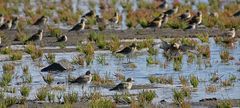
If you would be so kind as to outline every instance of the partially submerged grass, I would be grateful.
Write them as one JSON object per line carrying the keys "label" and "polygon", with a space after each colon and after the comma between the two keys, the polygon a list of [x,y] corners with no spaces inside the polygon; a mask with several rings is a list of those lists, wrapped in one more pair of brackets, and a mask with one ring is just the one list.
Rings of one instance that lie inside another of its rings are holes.
{"label": "partially submerged grass", "polygon": [[85,62],[84,63],[85,60],[83,56],[80,55],[76,55],[78,56],[75,56],[72,58],[72,62],[73,64],[77,64],[81,66],[84,66]]}
{"label": "partially submerged grass", "polygon": [[100,73],[93,73],[93,77],[92,82],[93,84],[98,86],[105,85],[113,85],[114,84],[113,80],[110,79],[109,73],[106,73],[104,77],[102,77],[98,74]]}
{"label": "partially submerged grass", "polygon": [[217,89],[216,85],[210,84],[212,85],[208,85],[205,89],[206,92],[209,93],[213,93],[217,91]]}
{"label": "partially submerged grass", "polygon": [[21,60],[22,58],[22,52],[20,51],[16,51],[11,53],[10,54],[10,59],[14,61],[17,60]]}
{"label": "partially submerged grass", "polygon": [[221,51],[220,53],[220,57],[223,63],[224,62],[225,63],[234,58],[229,54],[229,52],[225,50],[226,51]]}
{"label": "partially submerged grass", "polygon": [[65,103],[69,103],[72,104],[78,102],[78,93],[76,92],[69,92],[71,93],[64,94],[63,98]]}
{"label": "partially submerged grass", "polygon": [[10,54],[12,51],[13,50],[9,47],[4,47],[6,48],[1,48],[0,52],[2,53],[0,54]]}
{"label": "partially submerged grass", "polygon": [[159,64],[159,61],[158,61],[151,56],[150,56],[146,59],[148,65],[149,64]]}
{"label": "partially submerged grass", "polygon": [[29,45],[26,45],[25,49],[26,53],[30,54],[32,59],[34,60],[43,56],[43,52],[39,47],[38,49],[35,45],[31,44],[27,44]]}
{"label": "partially submerged grass", "polygon": [[28,97],[29,94],[31,90],[28,86],[24,85],[20,88],[20,92],[22,96],[27,97]]}
{"label": "partially submerged grass", "polygon": [[184,101],[184,96],[182,92],[180,91],[182,90],[178,90],[174,89],[173,92],[173,101],[177,104],[182,104]]}
{"label": "partially submerged grass", "polygon": [[51,85],[53,83],[54,79],[53,75],[50,73],[48,73],[46,77],[45,75],[43,78],[45,82],[49,85]]}
{"label": "partially submerged grass", "polygon": [[142,106],[145,104],[150,104],[152,101],[156,96],[156,92],[153,90],[144,90],[138,94],[138,98],[139,102],[143,105]]}
{"label": "partially submerged grass", "polygon": [[110,43],[109,42],[110,51],[115,52],[119,49],[120,45],[121,45],[120,42],[119,38],[116,36],[112,36]]}
{"label": "partially submerged grass", "polygon": [[107,64],[106,59],[104,55],[100,55],[96,57],[98,58],[96,59],[98,63],[102,65],[106,65]]}
{"label": "partially submerged grass", "polygon": [[55,57],[56,55],[52,53],[47,53],[49,54],[45,55],[45,57],[48,63],[51,64],[55,62]]}
{"label": "partially submerged grass", "polygon": [[162,76],[158,77],[154,76],[151,76],[148,78],[151,83],[155,83],[166,84],[173,84],[173,77],[169,76]]}
{"label": "partially submerged grass", "polygon": [[93,55],[94,53],[94,48],[93,44],[89,43],[86,43],[88,44],[84,47],[83,52],[85,55]]}
{"label": "partially submerged grass", "polygon": [[116,106],[110,99],[104,98],[103,97],[95,100],[91,100],[89,103],[89,107],[92,108],[115,108]]}
{"label": "partially submerged grass", "polygon": [[198,34],[196,35],[199,40],[203,43],[205,43],[209,42],[209,35],[206,33],[201,33],[203,34]]}
{"label": "partially submerged grass", "polygon": [[2,65],[3,72],[6,73],[12,73],[15,69],[15,65],[12,63],[6,63]]}
{"label": "partially submerged grass", "polygon": [[216,107],[219,108],[232,108],[233,107],[231,101],[227,100],[222,101],[218,102],[218,103]]}
{"label": "partially submerged grass", "polygon": [[188,84],[189,83],[187,78],[181,75],[179,77],[180,82],[183,86],[187,86]]}
{"label": "partially submerged grass", "polygon": [[45,101],[46,97],[47,97],[48,91],[47,89],[43,87],[43,88],[38,89],[36,95],[37,100],[41,101]]}
{"label": "partially submerged grass", "polygon": [[198,87],[199,81],[198,77],[194,75],[190,75],[190,82],[193,87],[196,88]]}

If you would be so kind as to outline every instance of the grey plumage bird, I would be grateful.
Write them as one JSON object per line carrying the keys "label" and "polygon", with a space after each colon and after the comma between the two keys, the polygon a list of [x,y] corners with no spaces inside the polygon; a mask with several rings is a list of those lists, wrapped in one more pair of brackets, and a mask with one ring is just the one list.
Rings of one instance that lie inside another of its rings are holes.
{"label": "grey plumage bird", "polygon": [[126,47],[125,48],[121,50],[116,52],[116,53],[126,55],[127,57],[128,62],[130,62],[130,58],[129,58],[131,54],[133,54],[136,49],[136,44],[134,43],[133,42],[130,46]]}
{"label": "grey plumage bird", "polygon": [[1,24],[0,30],[4,30],[9,29],[7,30],[11,29],[12,25],[12,20],[9,20],[6,22],[2,25]]}
{"label": "grey plumage bird", "polygon": [[90,71],[88,71],[84,74],[86,75],[82,75],[75,79],[75,80],[69,82],[73,83],[86,84],[91,82],[92,80],[92,75]]}
{"label": "grey plumage bird", "polygon": [[196,13],[198,14],[194,16],[190,19],[189,24],[191,24],[196,23],[197,25],[201,24],[202,20],[202,12],[200,11]]}
{"label": "grey plumage bird", "polygon": [[129,90],[131,89],[134,81],[132,78],[129,78],[125,81],[120,83],[111,89],[110,90],[110,91],[117,90],[115,91]]}
{"label": "grey plumage bird", "polygon": [[69,32],[73,31],[84,30],[85,28],[85,23],[86,19],[84,18],[82,18],[81,21],[74,26],[69,30],[67,31]]}
{"label": "grey plumage bird", "polygon": [[3,14],[0,13],[0,26],[4,24],[4,19],[5,19]]}
{"label": "grey plumage bird", "polygon": [[43,30],[41,29],[39,30],[38,31],[38,32],[34,34],[28,39],[24,42],[26,43],[32,41],[34,42],[41,41],[43,36]]}
{"label": "grey plumage bird", "polygon": [[191,18],[191,14],[189,10],[186,10],[186,12],[180,15],[179,18],[182,20],[187,20]]}
{"label": "grey plumage bird", "polygon": [[67,40],[67,36],[65,35],[60,36],[57,40],[57,42],[66,42]]}
{"label": "grey plumage bird", "polygon": [[18,17],[14,17],[12,22],[12,26],[11,29],[17,29],[18,24],[19,20],[19,18]]}
{"label": "grey plumage bird", "polygon": [[47,23],[48,18],[45,16],[43,16],[41,17],[34,22],[33,25],[41,26],[41,27],[46,25]]}
{"label": "grey plumage bird", "polygon": [[164,12],[164,14],[167,14],[168,16],[172,16],[172,15],[177,13],[178,12],[178,8],[180,7],[177,6],[172,9],[170,9]]}

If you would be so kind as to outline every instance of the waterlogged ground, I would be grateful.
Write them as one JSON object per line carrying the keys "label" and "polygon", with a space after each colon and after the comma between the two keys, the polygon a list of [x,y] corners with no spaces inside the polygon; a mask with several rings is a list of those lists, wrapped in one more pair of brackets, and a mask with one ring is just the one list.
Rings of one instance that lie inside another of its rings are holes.
{"label": "waterlogged ground", "polygon": [[[157,94],[157,98],[152,102],[157,103],[161,100],[165,100],[168,102],[172,102],[173,98],[173,89],[177,89],[181,87],[179,79],[179,75],[183,75],[187,77],[192,74],[196,75],[200,79],[200,83],[196,91],[192,93],[190,101],[197,102],[201,99],[214,97],[218,99],[240,99],[240,79],[239,65],[235,64],[240,61],[240,45],[239,41],[234,44],[234,48],[225,48],[219,45],[215,44],[214,40],[211,38],[209,43],[211,52],[211,56],[210,60],[211,66],[207,68],[204,62],[207,60],[201,59],[200,61],[194,60],[193,64],[188,64],[186,54],[183,58],[182,69],[181,71],[174,71],[172,62],[167,63],[167,67],[163,68],[160,64],[164,63],[165,59],[162,55],[162,50],[159,50],[159,53],[156,58],[162,63],[155,65],[148,65],[146,61],[148,54],[146,50],[143,50],[136,52],[136,57],[131,58],[131,62],[133,62],[136,66],[136,68],[131,68],[126,65],[127,59],[119,59],[112,55],[110,51],[95,51],[95,58],[92,65],[83,67],[75,65],[75,70],[69,73],[65,72],[53,73],[55,80],[52,86],[57,85],[57,82],[66,82],[68,74],[70,74],[75,77],[84,74],[88,70],[101,73],[99,74],[104,77],[107,73],[116,83],[120,83],[116,79],[114,75],[117,72],[121,72],[127,77],[132,77],[135,81],[134,85],[147,85],[151,84],[147,78],[152,75],[157,76],[164,75],[168,76],[172,76],[174,81],[173,85],[153,84],[152,85],[158,88],[150,88],[146,87],[145,89],[154,89]],[[31,89],[31,92],[28,98],[30,101],[35,99],[37,89],[47,85],[42,78],[41,74],[46,75],[46,72],[39,72],[44,67],[39,67],[37,63],[32,61],[30,55],[24,55],[23,60],[15,62],[16,66],[14,78],[11,83],[11,86],[17,88],[16,93],[7,93],[8,95],[15,96],[20,96],[19,88],[22,86],[17,84],[22,81],[21,80],[20,76],[22,76],[22,67],[26,65],[30,67],[30,73],[33,77],[33,81],[30,85]],[[238,79],[234,82],[234,86],[227,87],[223,87],[217,82],[217,92],[211,93],[206,93],[205,89],[207,85],[211,84],[210,79],[214,72],[217,72],[221,78],[222,81],[229,78],[229,75],[235,75]],[[83,92],[81,85],[75,84],[67,85],[69,84],[65,83],[59,85],[67,87],[65,92],[77,91],[81,96]],[[230,61],[226,64],[227,63],[222,63],[219,55],[222,50],[228,50],[235,59]],[[80,53],[74,52],[70,53],[56,53],[56,61],[63,59],[71,61],[73,57]],[[103,95],[113,95],[116,93],[113,91],[110,92],[108,87],[101,87],[96,91],[100,91]],[[99,55],[103,55],[106,59],[107,65],[103,65],[98,63],[96,59]],[[84,91],[89,92],[93,91],[94,85],[90,84],[89,87],[85,87]],[[136,94],[143,89],[134,89],[129,91],[132,94]],[[48,64],[43,56],[41,63],[45,68]],[[0,64],[1,69],[3,64],[10,61],[2,61]],[[2,74],[2,68],[0,74]]]}

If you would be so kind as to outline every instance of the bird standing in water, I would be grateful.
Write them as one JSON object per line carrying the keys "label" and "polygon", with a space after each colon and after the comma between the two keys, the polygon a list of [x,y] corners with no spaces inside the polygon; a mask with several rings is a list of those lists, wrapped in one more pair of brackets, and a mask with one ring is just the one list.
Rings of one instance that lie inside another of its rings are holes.
{"label": "bird standing in water", "polygon": [[133,44],[129,46],[124,48],[124,49],[121,50],[116,52],[116,53],[126,55],[127,56],[127,60],[130,64],[130,57],[133,52],[134,54],[134,52],[136,49],[136,44],[135,43],[131,43]]}
{"label": "bird standing in water", "polygon": [[129,78],[125,81],[120,83],[111,89],[110,90],[110,91],[117,90],[115,91],[129,90],[131,89],[134,81],[132,78]]}

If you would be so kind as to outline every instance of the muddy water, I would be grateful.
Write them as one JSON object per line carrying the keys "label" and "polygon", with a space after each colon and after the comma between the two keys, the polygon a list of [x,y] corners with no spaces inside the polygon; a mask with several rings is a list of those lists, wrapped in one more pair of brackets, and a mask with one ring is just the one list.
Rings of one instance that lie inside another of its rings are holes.
{"label": "muddy water", "polygon": [[[211,63],[211,67],[206,67],[203,62],[207,60],[201,59],[202,63],[199,65],[195,59],[194,64],[188,64],[186,55],[183,59],[182,70],[177,72],[173,70],[173,63],[169,62],[167,67],[163,68],[159,65],[147,65],[146,59],[148,56],[146,50],[143,50],[136,52],[136,57],[131,58],[131,60],[137,67],[133,69],[126,66],[127,59],[121,60],[112,55],[109,51],[95,51],[95,58],[92,65],[83,67],[77,66],[75,64],[75,70],[69,73],[73,76],[76,77],[83,74],[88,70],[99,72],[100,76],[105,76],[107,72],[112,80],[113,79],[115,83],[119,83],[114,76],[114,72],[121,72],[127,77],[132,77],[135,81],[134,85],[139,85],[150,84],[148,77],[151,75],[159,76],[162,75],[172,76],[174,81],[174,85],[152,84],[155,86],[160,88],[154,88],[158,96],[153,102],[158,102],[163,99],[169,102],[172,102],[172,90],[180,88],[181,85],[179,79],[178,80],[179,75],[183,75],[187,77],[192,74],[196,75],[200,79],[200,83],[196,91],[191,93],[192,98],[188,100],[195,102],[201,99],[209,97],[215,97],[219,99],[240,99],[240,85],[239,80],[240,76],[240,72],[236,71],[240,68],[239,65],[235,65],[235,63],[240,61],[240,43],[235,43],[235,47],[233,49],[225,48],[221,46],[215,44],[212,38],[210,40],[211,57],[210,61]],[[26,65],[30,67],[30,72],[33,78],[33,82],[28,86],[32,87],[30,96],[27,98],[31,100],[35,98],[35,94],[37,89],[43,86],[47,85],[43,80],[41,75],[46,75],[46,72],[39,72],[44,67],[38,67],[36,62],[33,62],[30,55],[24,55],[23,60],[15,62],[16,66],[14,78],[11,83],[11,86],[18,89],[22,86],[16,84],[21,82],[22,71],[21,67]],[[221,80],[228,79],[229,75],[235,75],[238,81],[234,82],[234,86],[225,88],[220,86],[220,83],[217,83],[217,92],[213,93],[206,93],[204,88],[208,85],[212,83],[208,80],[210,80],[212,73],[217,71],[220,77],[222,76]],[[70,92],[75,91],[79,92],[79,95],[82,95],[83,91],[93,91],[94,85],[89,85],[82,90],[82,86],[77,84],[73,84],[69,85],[66,82],[69,72],[58,72],[53,74],[55,80],[52,86],[57,85],[57,82],[65,82],[65,84],[60,84],[68,89],[64,92]],[[226,64],[221,62],[219,54],[221,50],[228,50],[235,59]],[[74,52],[69,53],[56,53],[56,61],[63,59],[66,59],[71,61],[73,57],[80,53]],[[99,55],[105,56],[108,65],[102,65],[98,63],[96,59]],[[103,95],[112,95],[116,92],[109,92],[108,88],[97,88]],[[162,63],[166,60],[162,55],[162,50],[159,50],[159,54],[155,57]],[[43,57],[40,63],[44,66],[47,66],[48,64],[44,57]],[[135,94],[142,90],[140,89],[130,90],[130,93]],[[9,93],[7,95],[20,96],[19,90],[16,91],[18,92],[13,94]],[[5,61],[0,63],[0,69],[3,64],[9,61]],[[1,68],[0,74],[2,74],[2,70]],[[148,89],[153,89],[151,88],[145,88]]]}

